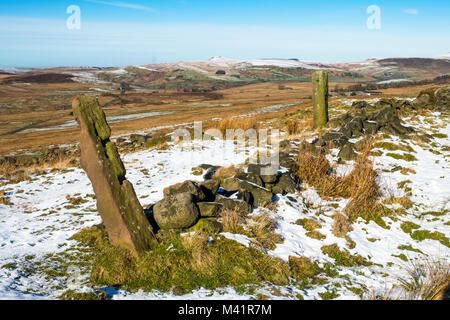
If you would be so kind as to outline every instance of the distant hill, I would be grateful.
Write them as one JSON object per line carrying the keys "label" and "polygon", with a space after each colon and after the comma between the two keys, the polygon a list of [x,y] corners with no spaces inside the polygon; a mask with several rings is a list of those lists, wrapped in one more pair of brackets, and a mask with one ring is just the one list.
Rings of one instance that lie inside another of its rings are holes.
{"label": "distant hill", "polygon": [[0,72],[12,73],[17,74],[3,79],[3,83],[22,82],[31,82],[50,83],[75,81],[79,82],[104,84],[109,83],[119,85],[124,82],[136,87],[160,89],[175,89],[187,92],[212,91],[253,83],[272,81],[288,82],[293,81],[309,81],[313,70],[324,69],[329,71],[331,81],[338,82],[383,83],[393,83],[431,80],[444,75],[450,74],[450,54],[445,54],[436,58],[402,58],[370,59],[358,62],[338,62],[326,63],[300,60],[296,58],[286,59],[271,58],[267,59],[240,60],[217,56],[205,61],[186,61],[115,68],[61,68],[25,70],[13,68],[5,69],[0,68]]}

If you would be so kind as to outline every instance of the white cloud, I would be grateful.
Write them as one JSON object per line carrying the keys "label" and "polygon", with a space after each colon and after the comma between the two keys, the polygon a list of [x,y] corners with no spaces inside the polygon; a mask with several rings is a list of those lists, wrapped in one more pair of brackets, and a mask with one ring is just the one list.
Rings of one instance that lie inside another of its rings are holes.
{"label": "white cloud", "polygon": [[419,13],[419,10],[415,9],[414,9],[408,8],[410,9],[404,9],[403,12],[407,14],[416,15],[420,14]]}
{"label": "white cloud", "polygon": [[91,0],[86,0],[86,1],[94,3],[112,6],[126,8],[133,9],[150,12],[154,12],[157,11],[153,8],[146,6],[131,3],[123,2],[111,1]]}

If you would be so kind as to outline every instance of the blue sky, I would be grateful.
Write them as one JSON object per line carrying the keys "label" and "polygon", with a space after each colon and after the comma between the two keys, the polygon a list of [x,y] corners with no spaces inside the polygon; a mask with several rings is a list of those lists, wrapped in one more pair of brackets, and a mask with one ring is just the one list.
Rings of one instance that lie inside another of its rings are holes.
{"label": "blue sky", "polygon": [[[354,61],[377,57],[431,57],[450,51],[450,1],[377,1],[347,1],[341,4],[337,1],[263,0],[222,1],[214,0],[171,0],[159,1],[129,0],[113,0],[27,1],[1,0],[0,5],[0,65],[24,67],[77,66],[113,66],[143,64],[187,60],[204,60],[216,55],[239,59],[266,58],[295,58],[318,61]],[[72,4],[81,8],[81,30],[69,30],[65,24],[70,15],[65,11]],[[366,22],[369,16],[365,10],[371,5],[377,5],[381,10],[381,30],[367,29]]]}

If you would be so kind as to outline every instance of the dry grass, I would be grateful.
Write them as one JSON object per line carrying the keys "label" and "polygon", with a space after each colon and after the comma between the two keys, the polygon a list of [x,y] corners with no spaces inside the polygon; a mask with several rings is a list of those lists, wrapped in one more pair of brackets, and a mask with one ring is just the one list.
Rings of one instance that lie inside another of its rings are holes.
{"label": "dry grass", "polygon": [[411,193],[407,192],[409,193],[407,193],[401,197],[396,197],[392,196],[385,200],[384,203],[389,205],[396,204],[403,206],[406,209],[410,209],[414,204],[414,202],[410,199]]}
{"label": "dry grass", "polygon": [[286,121],[285,128],[287,131],[289,135],[296,135],[303,132],[308,130],[312,130],[313,126],[313,120],[312,118],[304,121],[293,120],[295,119],[289,119]]}
{"label": "dry grass", "polygon": [[289,135],[292,135],[297,133],[298,131],[298,121],[290,119],[286,121],[286,129]]}
{"label": "dry grass", "polygon": [[301,180],[314,187],[321,197],[325,199],[331,199],[339,197],[352,199],[344,210],[351,222],[355,220],[360,216],[367,220],[376,220],[391,213],[391,211],[384,207],[379,201],[381,194],[380,188],[377,183],[378,175],[374,168],[372,160],[370,156],[372,145],[370,142],[365,149],[361,151],[356,160],[352,171],[346,176],[337,176],[324,154],[314,155],[307,152],[300,152],[297,159],[299,166],[298,175]]}
{"label": "dry grass", "polygon": [[381,195],[381,192],[377,183],[378,174],[374,169],[372,160],[369,155],[370,155],[371,148],[369,147],[360,154],[355,162],[354,168],[350,174],[344,178],[344,184],[352,200],[350,202],[345,209],[345,212],[351,220],[355,220],[357,217],[362,216],[367,219],[376,218],[383,212],[381,204],[377,201]]}
{"label": "dry grass", "polygon": [[231,286],[237,288],[250,284],[259,285],[267,282],[276,285],[286,286],[289,282],[289,266],[282,260],[268,255],[256,248],[243,246],[235,241],[221,237],[212,239],[196,234],[185,237],[170,231],[158,234],[159,246],[139,257],[135,257],[128,251],[111,246],[108,242],[105,232],[91,227],[82,231],[72,238],[88,246],[93,261],[80,261],[83,265],[92,264],[90,278],[91,283],[96,286],[121,286],[131,291],[143,290],[148,291],[156,290],[178,294],[184,294],[200,288],[213,289]]}
{"label": "dry grass", "polygon": [[412,262],[408,269],[408,278],[403,278],[399,279],[400,286],[406,293],[406,299],[411,300],[440,300],[444,299],[444,293],[448,292],[448,290],[450,283],[450,266],[448,262],[441,259],[424,259],[426,260],[414,261]]}
{"label": "dry grass", "polygon": [[225,133],[227,129],[231,129],[236,130],[241,129],[245,131],[249,129],[257,129],[258,125],[258,122],[256,117],[244,117],[240,118],[229,118],[223,119],[217,123],[216,128]]}
{"label": "dry grass", "polygon": [[214,263],[214,257],[208,249],[208,237],[200,235],[196,233],[195,234],[187,236],[181,238],[181,243],[184,249],[189,253],[191,257],[190,262],[194,270],[200,271],[209,270]]}
{"label": "dry grass", "polygon": [[12,172],[16,171],[16,166],[11,164],[8,162],[1,162],[0,165],[0,176],[5,177],[9,177]]}
{"label": "dry grass", "polygon": [[370,292],[363,298],[367,300],[448,300],[450,289],[450,266],[447,260],[442,259],[430,258],[422,259],[420,260],[415,260],[411,262],[407,269],[408,273],[407,277],[398,279],[398,284],[394,286],[402,290],[400,292],[396,291],[392,288],[379,292]]}
{"label": "dry grass", "polygon": [[45,173],[45,171],[50,169],[55,170],[61,170],[76,166],[76,159],[72,156],[61,155],[54,158],[48,159],[43,163],[38,164],[30,166],[25,166],[17,167],[14,165],[7,162],[0,163],[0,177],[4,177],[14,182],[19,182],[28,179],[32,175],[39,175]]}
{"label": "dry grass", "polygon": [[4,191],[2,190],[0,190],[0,204],[7,205],[13,205],[7,198]]}
{"label": "dry grass", "polygon": [[353,229],[350,222],[349,221],[343,214],[338,213],[333,216],[333,220],[334,220],[332,228],[332,232],[336,237],[345,238],[346,238],[348,232],[352,231]]}
{"label": "dry grass", "polygon": [[221,213],[223,227],[223,231],[235,234],[242,234],[252,238],[253,243],[262,248],[272,250],[276,248],[276,244],[282,243],[283,239],[279,234],[275,233],[276,225],[276,220],[266,213],[247,219],[247,216],[240,213],[237,211],[224,209]]}
{"label": "dry grass", "polygon": [[305,281],[308,279],[313,279],[322,272],[321,268],[319,267],[317,263],[312,261],[306,257],[297,257],[289,256],[289,264],[291,271],[292,277],[298,281]]}
{"label": "dry grass", "polygon": [[318,222],[312,219],[304,218],[302,219],[298,219],[295,224],[301,225],[304,229],[308,231],[305,235],[309,237],[314,239],[321,240],[326,239],[326,236],[316,230],[322,228],[322,225]]}
{"label": "dry grass", "polygon": [[244,229],[244,225],[246,221],[246,217],[241,214],[237,211],[236,210],[232,210],[224,209],[221,213],[223,227],[223,231],[226,232],[237,234],[242,234],[246,235],[249,233]]}
{"label": "dry grass", "polygon": [[335,196],[334,191],[337,181],[336,177],[332,173],[332,169],[329,163],[324,154],[320,154],[317,156],[313,155],[307,152],[299,152],[297,161],[299,165],[298,175],[301,181],[305,182],[315,187],[318,192],[321,196],[330,197]]}
{"label": "dry grass", "polygon": [[265,213],[258,216],[253,217],[250,223],[250,229],[256,239],[257,243],[261,245],[262,247],[270,250],[274,250],[276,248],[276,244],[284,242],[283,241],[282,237],[278,234],[274,232],[276,228],[276,220],[272,218],[269,214]]}
{"label": "dry grass", "polygon": [[324,154],[313,155],[313,154],[306,152],[300,152],[297,159],[299,166],[298,175],[301,181],[305,182],[314,187],[321,197],[328,199],[339,197],[350,198],[350,191],[349,189],[351,186],[347,184],[348,178],[338,177]]}

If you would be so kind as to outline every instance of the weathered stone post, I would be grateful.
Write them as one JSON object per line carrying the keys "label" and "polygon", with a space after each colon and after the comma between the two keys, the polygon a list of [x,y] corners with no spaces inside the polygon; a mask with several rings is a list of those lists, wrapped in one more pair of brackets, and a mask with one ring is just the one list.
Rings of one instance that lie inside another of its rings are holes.
{"label": "weathered stone post", "polygon": [[328,122],[328,73],[324,71],[317,71],[312,74],[313,90],[313,102],[314,124],[314,128],[322,128],[326,126]]}
{"label": "weathered stone post", "polygon": [[110,139],[111,132],[106,120],[105,115],[97,100],[92,97],[77,97],[72,104],[74,115],[81,128],[80,144],[81,154],[81,165],[91,181],[97,198],[97,206],[112,245],[128,249],[134,253],[139,254],[151,248],[156,241],[152,228],[143,211],[132,185],[125,177],[126,172],[115,145]]}

